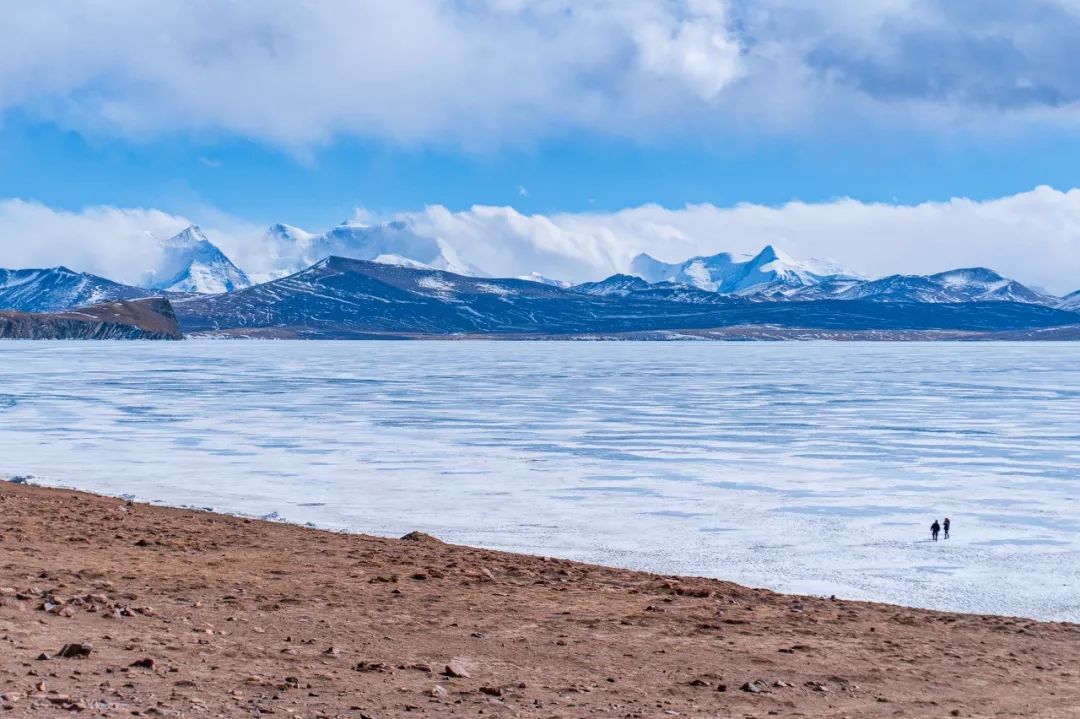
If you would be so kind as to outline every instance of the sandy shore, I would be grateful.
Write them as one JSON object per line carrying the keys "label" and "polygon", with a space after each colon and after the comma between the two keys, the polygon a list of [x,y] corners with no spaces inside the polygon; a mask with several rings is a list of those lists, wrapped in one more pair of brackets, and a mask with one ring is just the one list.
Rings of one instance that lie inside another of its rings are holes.
{"label": "sandy shore", "polygon": [[711,580],[659,576],[443,544],[429,537],[397,540],[322,532],[295,526],[143,505],[79,493],[0,483],[0,716],[248,716],[341,717],[466,716],[525,717],[1079,717],[1080,711],[1080,626],[998,617],[951,614],[860,602],[788,596]]}

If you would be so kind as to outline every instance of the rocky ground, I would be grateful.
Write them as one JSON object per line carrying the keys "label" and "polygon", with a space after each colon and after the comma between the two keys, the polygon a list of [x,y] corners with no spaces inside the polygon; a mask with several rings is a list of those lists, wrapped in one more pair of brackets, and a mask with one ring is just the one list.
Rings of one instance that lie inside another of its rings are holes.
{"label": "rocky ground", "polygon": [[0,339],[73,340],[183,340],[171,301],[163,298],[140,299],[113,301],[61,312],[35,313],[0,311]]}
{"label": "rocky ground", "polygon": [[442,544],[424,534],[397,540],[329,533],[294,526],[136,504],[79,493],[0,483],[0,717],[13,716],[371,717],[466,716],[519,717],[1080,717],[1080,626],[999,617],[958,615],[850,601],[781,595],[710,580],[653,575]]}

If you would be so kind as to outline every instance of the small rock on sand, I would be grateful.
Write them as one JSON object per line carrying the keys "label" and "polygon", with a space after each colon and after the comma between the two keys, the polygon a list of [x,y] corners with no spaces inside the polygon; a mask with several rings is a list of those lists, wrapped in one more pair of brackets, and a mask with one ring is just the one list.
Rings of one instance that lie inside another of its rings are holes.
{"label": "small rock on sand", "polygon": [[65,644],[59,651],[56,656],[60,658],[83,658],[87,657],[92,653],[93,649],[91,644],[83,642],[84,643],[73,643]]}
{"label": "small rock on sand", "polygon": [[443,674],[448,677],[455,678],[470,678],[471,674],[460,660],[453,660],[445,667]]}
{"label": "small rock on sand", "polygon": [[437,538],[429,534],[418,531],[413,531],[401,537],[402,540],[415,542],[443,544],[443,542]]}

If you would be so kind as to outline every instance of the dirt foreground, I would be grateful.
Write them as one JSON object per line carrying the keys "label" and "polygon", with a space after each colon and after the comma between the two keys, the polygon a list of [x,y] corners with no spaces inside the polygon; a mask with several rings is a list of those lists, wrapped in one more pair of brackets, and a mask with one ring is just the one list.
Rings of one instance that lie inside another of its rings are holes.
{"label": "dirt foreground", "polygon": [[1080,717],[1080,626],[1008,618],[941,613],[868,603],[788,596],[711,580],[660,576],[448,545],[423,535],[401,540],[329,533],[295,526],[137,504],[80,493],[0,483],[0,716],[304,717],[768,717]]}

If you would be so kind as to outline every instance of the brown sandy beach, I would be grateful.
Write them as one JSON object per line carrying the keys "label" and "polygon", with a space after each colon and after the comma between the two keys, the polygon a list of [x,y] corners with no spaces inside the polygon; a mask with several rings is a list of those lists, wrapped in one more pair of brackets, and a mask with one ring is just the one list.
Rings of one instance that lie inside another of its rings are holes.
{"label": "brown sandy beach", "polygon": [[444,544],[425,536],[399,540],[323,532],[295,526],[137,504],[80,493],[0,482],[0,716],[367,717],[461,716],[510,717],[1080,717],[1080,626],[999,617],[962,615],[859,602],[782,595],[711,580],[660,576]]}

